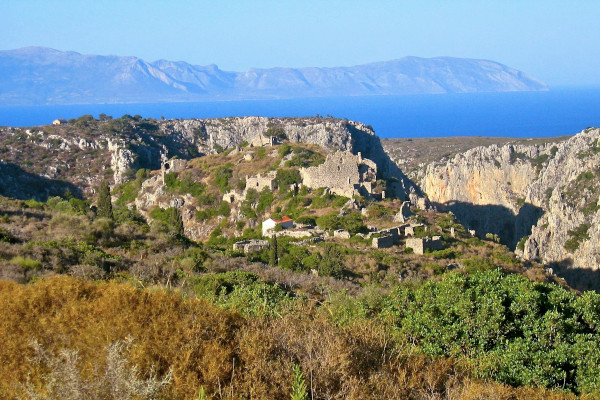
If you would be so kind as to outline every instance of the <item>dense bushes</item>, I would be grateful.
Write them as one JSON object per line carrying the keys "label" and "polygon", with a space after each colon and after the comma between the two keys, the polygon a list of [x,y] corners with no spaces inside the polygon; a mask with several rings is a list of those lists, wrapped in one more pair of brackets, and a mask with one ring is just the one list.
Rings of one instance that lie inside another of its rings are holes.
{"label": "dense bushes", "polygon": [[434,356],[466,357],[478,377],[497,380],[513,385],[535,385],[548,388],[563,388],[578,391],[600,393],[600,295],[590,292],[579,298],[572,293],[554,285],[534,283],[518,275],[504,275],[496,269],[471,275],[450,274],[439,282],[430,281],[418,289],[399,289],[392,297],[384,313],[393,323],[397,330],[419,346],[424,353]]}
{"label": "dense bushes", "polygon": [[[57,388],[68,389],[69,397],[76,398],[87,393],[98,393],[107,398],[135,398],[133,388],[146,389],[150,396],[167,399],[198,398],[201,392],[208,398],[244,398],[277,399],[289,398],[300,371],[304,377],[309,398],[388,399],[424,398],[473,399],[491,398],[512,399],[568,398],[568,395],[529,388],[516,389],[502,384],[478,382],[468,378],[469,368],[450,358],[432,358],[410,350],[405,352],[395,339],[373,320],[358,316],[343,324],[332,321],[331,315],[339,312],[328,306],[318,309],[300,300],[282,313],[242,318],[239,314],[217,308],[205,301],[189,298],[162,289],[142,290],[115,282],[93,284],[66,277],[57,277],[26,286],[0,281],[0,336],[4,342],[0,349],[0,398],[35,398],[26,394],[28,388],[43,398],[52,398]],[[252,311],[262,301],[271,307],[273,299],[283,298],[278,290],[260,293],[256,288],[266,284],[249,273],[233,273],[207,277],[196,285],[198,291],[219,301],[224,296],[228,307],[234,301]],[[598,319],[598,298],[585,296],[577,301],[583,322],[590,330]],[[594,388],[594,372],[598,364],[593,357],[579,367],[589,369],[580,382],[581,387]],[[367,307],[379,310],[387,303],[367,295],[361,299]],[[395,298],[384,310],[390,317],[406,311],[393,308],[401,296]],[[595,354],[594,347],[577,349],[576,356]],[[478,308],[491,309],[484,304]]]}

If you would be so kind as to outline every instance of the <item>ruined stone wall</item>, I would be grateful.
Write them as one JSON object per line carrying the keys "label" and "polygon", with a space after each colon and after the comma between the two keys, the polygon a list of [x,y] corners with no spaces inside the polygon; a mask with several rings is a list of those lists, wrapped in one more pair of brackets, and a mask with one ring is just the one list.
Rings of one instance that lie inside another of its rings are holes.
{"label": "ruined stone wall", "polygon": [[424,247],[424,242],[425,242],[423,238],[407,238],[406,241],[406,248],[412,248],[415,255],[416,254],[420,254],[420,255],[424,254],[425,246]]}
{"label": "ruined stone wall", "polygon": [[369,160],[363,159],[360,154],[356,155],[349,152],[337,152],[328,155],[324,163],[316,167],[302,168],[300,172],[303,181],[303,185],[312,188],[328,187],[333,193],[347,197],[352,197],[360,186],[364,186],[369,194],[371,185],[364,185],[363,182],[373,183],[376,180],[377,170],[376,164]]}
{"label": "ruined stone wall", "polygon": [[394,236],[390,235],[389,236],[375,237],[372,241],[372,247],[375,248],[388,248],[393,246],[396,239]]}
{"label": "ruined stone wall", "polygon": [[256,190],[257,192],[261,192],[265,187],[272,191],[275,189],[275,185],[276,171],[271,171],[263,175],[259,174],[255,176],[247,177],[245,191],[252,189]]}
{"label": "ruined stone wall", "polygon": [[415,254],[423,255],[426,249],[435,250],[441,250],[442,248],[441,236],[432,236],[434,237],[416,238],[406,238],[406,248],[412,248]]}

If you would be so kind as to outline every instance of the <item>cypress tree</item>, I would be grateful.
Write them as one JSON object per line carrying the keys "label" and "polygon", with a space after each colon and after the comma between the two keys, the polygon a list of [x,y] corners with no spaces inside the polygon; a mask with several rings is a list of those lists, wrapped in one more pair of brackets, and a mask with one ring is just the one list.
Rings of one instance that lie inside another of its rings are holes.
{"label": "cypress tree", "polygon": [[277,239],[275,234],[273,234],[271,239],[270,250],[270,263],[269,261],[270,266],[274,267],[277,265],[278,261],[278,256]]}
{"label": "cypress tree", "polygon": [[110,188],[107,181],[103,181],[100,186],[98,191],[97,214],[98,217],[105,218],[114,219],[112,207]]}
{"label": "cypress tree", "polygon": [[173,233],[179,236],[183,236],[184,234],[184,227],[181,215],[178,208],[174,207],[170,207],[169,220],[169,224],[171,228]]}

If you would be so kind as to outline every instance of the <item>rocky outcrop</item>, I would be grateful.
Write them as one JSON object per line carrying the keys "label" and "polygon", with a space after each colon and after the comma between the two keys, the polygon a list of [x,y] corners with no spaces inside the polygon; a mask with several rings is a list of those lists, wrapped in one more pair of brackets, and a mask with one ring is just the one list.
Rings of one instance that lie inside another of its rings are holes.
{"label": "rocky outcrop", "polygon": [[211,154],[236,147],[246,143],[257,145],[265,145],[271,142],[271,135],[279,136],[291,143],[308,143],[318,145],[333,151],[345,151],[356,155],[360,153],[365,158],[374,161],[382,178],[391,178],[391,183],[387,187],[392,190],[389,194],[408,200],[410,192],[421,196],[420,191],[391,160],[383,148],[379,139],[370,127],[359,122],[329,118],[275,118],[253,117],[233,117],[231,118],[180,120],[161,121],[159,128],[162,136],[166,136],[179,143],[188,143],[194,146],[199,154]]}
{"label": "rocky outcrop", "polygon": [[600,265],[600,249],[598,245],[600,238],[600,199],[600,129],[588,129],[565,141],[553,144],[525,146],[512,145],[479,147],[457,155],[448,162],[429,164],[418,180],[432,203],[454,212],[461,222],[481,236],[490,233],[497,233],[504,243],[514,247],[523,238],[517,250],[524,258],[554,265],[558,268],[567,267],[599,269]]}
{"label": "rocky outcrop", "polygon": [[7,149],[2,154],[4,162],[15,164],[28,172],[73,183],[89,195],[102,180],[108,179],[118,184],[132,178],[135,171],[141,168],[155,170],[160,168],[162,159],[175,157],[187,159],[228,150],[244,145],[260,146],[271,144],[274,137],[293,143],[308,143],[321,146],[331,151],[345,151],[374,161],[381,178],[390,178],[387,194],[407,199],[410,194],[421,193],[390,159],[371,128],[359,122],[329,118],[277,118],[243,117],[211,119],[167,120],[142,119],[129,116],[114,120],[108,119],[97,121],[90,117],[64,124],[27,130],[15,128],[0,128],[0,148]]}

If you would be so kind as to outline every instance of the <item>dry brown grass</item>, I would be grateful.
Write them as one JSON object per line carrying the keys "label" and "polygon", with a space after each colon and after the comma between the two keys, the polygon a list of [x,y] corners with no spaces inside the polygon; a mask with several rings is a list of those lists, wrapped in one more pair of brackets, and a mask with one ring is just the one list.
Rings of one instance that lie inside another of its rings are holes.
{"label": "dry brown grass", "polygon": [[[162,394],[165,399],[196,399],[201,388],[213,399],[283,399],[289,397],[293,364],[300,365],[313,399],[503,399],[574,398],[568,395],[529,388],[516,389],[504,385],[469,380],[467,371],[453,359],[432,359],[412,353],[411,348],[399,344],[388,332],[374,321],[359,319],[348,325],[337,325],[311,302],[301,303],[280,317],[243,319],[235,313],[218,309],[204,301],[183,298],[180,294],[157,288],[143,290],[114,282],[94,284],[66,277],[57,277],[26,286],[8,282],[0,282],[0,385],[0,397],[10,399],[32,387],[36,394],[48,389],[50,380],[60,380],[60,374],[49,369],[60,354],[78,356],[71,363],[72,369],[62,373],[86,381],[105,378],[98,371],[110,367],[110,347],[123,340],[129,341],[118,376],[131,384],[151,384],[153,377],[160,378],[172,373],[172,379]],[[46,362],[36,362],[35,339],[47,355]]]}

